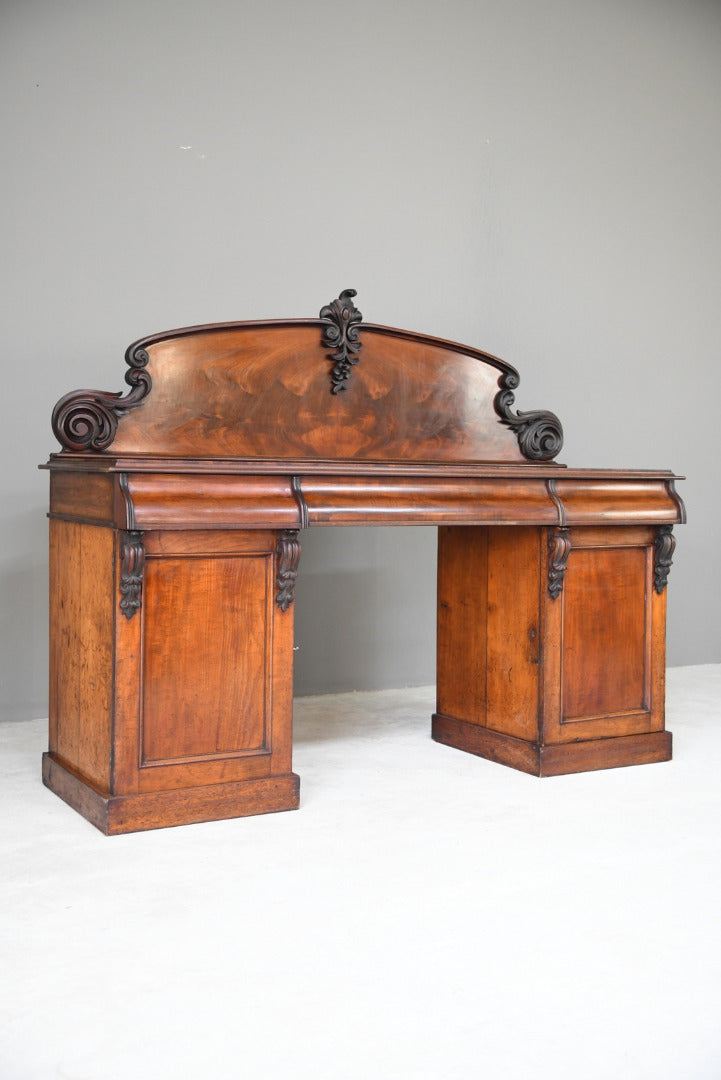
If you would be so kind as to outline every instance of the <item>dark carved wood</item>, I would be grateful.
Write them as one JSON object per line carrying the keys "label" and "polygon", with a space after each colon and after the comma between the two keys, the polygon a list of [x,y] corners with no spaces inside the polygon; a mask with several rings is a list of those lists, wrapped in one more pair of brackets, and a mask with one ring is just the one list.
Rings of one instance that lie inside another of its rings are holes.
{"label": "dark carved wood", "polygon": [[286,611],[293,602],[296,579],[301,550],[297,530],[284,530],[278,534],[276,550],[277,567],[276,576],[276,602],[282,611]]}
{"label": "dark carved wood", "polygon": [[671,525],[663,525],[656,528],[654,543],[654,586],[657,593],[661,594],[666,587],[676,543]]}
{"label": "dark carved wood", "polygon": [[507,372],[500,377],[499,382],[501,389],[494,399],[494,408],[503,423],[515,432],[522,453],[527,459],[535,461],[545,461],[554,459],[563,447],[563,430],[559,418],[552,412],[545,410],[524,412],[519,410],[514,413],[512,409],[515,399],[513,391],[519,386],[520,378],[516,372]]}
{"label": "dark carved wood", "polygon": [[352,302],[352,298],[356,296],[356,289],[346,289],[340,293],[339,297],[321,309],[320,316],[323,323],[323,344],[333,351],[329,357],[335,362],[331,375],[332,393],[336,394],[346,389],[346,382],[349,378],[351,366],[357,364],[359,351],[362,346],[360,339],[362,315]]}
{"label": "dark carved wood", "polygon": [[122,393],[88,390],[79,390],[68,393],[57,402],[52,415],[52,429],[63,449],[71,451],[104,450],[113,442],[117,429],[118,419],[126,412],[140,405],[150,391],[152,383],[149,373],[145,369],[150,358],[144,348],[130,346],[124,357],[129,367],[124,379],[132,388],[124,398]]}
{"label": "dark carved wood", "polygon": [[569,554],[571,549],[571,544],[568,527],[559,527],[548,534],[549,555],[548,578],[548,591],[553,600],[561,594]]}
{"label": "dark carved wood", "polygon": [[121,563],[120,594],[121,592],[120,609],[127,619],[131,619],[141,606],[142,589],[145,555],[142,533],[138,531],[127,531],[121,533],[120,559]]}

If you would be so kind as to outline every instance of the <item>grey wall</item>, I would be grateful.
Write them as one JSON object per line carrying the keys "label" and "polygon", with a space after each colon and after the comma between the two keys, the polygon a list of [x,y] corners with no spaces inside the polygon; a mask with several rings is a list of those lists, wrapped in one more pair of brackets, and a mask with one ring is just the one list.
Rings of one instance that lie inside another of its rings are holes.
{"label": "grey wall", "polygon": [[[562,460],[574,465],[671,467],[685,474],[690,523],[680,534],[669,597],[669,659],[673,665],[721,661],[718,468],[721,209],[721,8],[718,3],[662,0],[489,0],[332,2],[137,0],[6,0],[0,15],[0,96],[5,112],[2,146],[4,397],[0,572],[3,595],[0,664],[3,717],[42,715],[46,708],[46,475],[34,469],[54,447],[48,420],[55,399],[76,386],[122,389],[124,346],[145,333],[191,323],[282,315],[312,315],[343,287],[354,286],[365,318],[466,341],[500,355],[521,369],[519,408],[552,407],[564,420],[567,438]],[[320,530],[307,536],[297,606],[299,691],[433,681],[434,536],[431,530]]]}

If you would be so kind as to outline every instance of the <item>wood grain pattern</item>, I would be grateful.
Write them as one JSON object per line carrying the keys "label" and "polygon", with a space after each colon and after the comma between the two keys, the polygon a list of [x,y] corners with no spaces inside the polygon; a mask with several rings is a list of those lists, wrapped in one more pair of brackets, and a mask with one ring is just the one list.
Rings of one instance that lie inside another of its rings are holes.
{"label": "wood grain pattern", "polygon": [[273,458],[295,455],[303,459],[429,461],[524,461],[515,434],[503,425],[492,408],[501,369],[475,355],[465,355],[441,342],[386,333],[383,328],[363,327],[363,362],[355,369],[351,387],[343,394],[330,394],[327,354],[318,325],[212,329],[147,345],[153,388],[141,407],[120,418],[113,452],[188,456]]}
{"label": "wood grain pattern", "polygon": [[565,509],[568,524],[587,525],[601,524],[605,525],[641,523],[653,524],[667,522],[669,513],[673,514],[674,520],[679,520],[680,509],[667,484],[637,476],[630,475],[625,478],[619,477],[581,476],[571,477],[559,476],[555,483],[557,494]]}
{"label": "wood grain pattern", "polygon": [[540,638],[539,633],[539,596],[543,585],[541,564],[543,532],[539,529],[524,527],[515,529],[495,528],[489,530],[487,688],[487,703],[486,726],[513,736],[533,740],[538,736],[539,663]]}
{"label": "wood grain pattern", "polygon": [[544,663],[543,728],[546,742],[555,743],[595,737],[622,736],[664,729],[665,629],[665,601],[653,588],[653,528],[572,528],[571,533],[572,548],[564,589],[557,605],[546,608],[544,637],[548,645]]}
{"label": "wood grain pattern", "polygon": [[107,790],[110,783],[110,748],[113,713],[114,559],[114,539],[112,530],[73,522],[50,521],[50,659],[49,748],[59,759],[70,763],[85,777]]}
{"label": "wood grain pattern", "polygon": [[482,527],[457,527],[441,526],[438,531],[437,629],[437,712],[460,717],[475,723],[485,723],[486,710],[487,662],[488,559],[489,529]]}
{"label": "wood grain pattern", "polygon": [[300,526],[300,512],[291,477],[210,475],[199,484],[197,478],[163,474],[130,474],[128,488],[133,505],[137,527],[149,529],[205,527],[246,528],[291,528]]}
{"label": "wood grain pattern", "polygon": [[235,557],[170,557],[148,560],[145,587],[144,665],[142,709],[142,764],[203,757],[227,758],[229,754],[268,753],[266,717],[270,704],[270,624],[268,613],[273,587],[271,555]]}
{"label": "wood grain pattern", "polygon": [[392,478],[329,477],[302,474],[301,485],[312,525],[339,524],[478,524],[490,521],[497,524],[535,523],[552,524],[558,520],[558,512],[543,480],[529,477],[523,479],[489,478],[396,477]]}
{"label": "wood grain pattern", "polygon": [[104,474],[88,474],[54,471],[50,479],[50,513],[54,516],[72,517],[89,522],[113,526],[115,517],[115,487],[112,476]]}
{"label": "wood grain pattern", "polygon": [[569,724],[578,718],[647,710],[649,694],[646,679],[646,650],[649,604],[646,592],[647,554],[643,547],[604,550],[571,550],[564,592],[563,682],[562,691],[564,722]]}
{"label": "wood grain pattern", "polygon": [[541,529],[496,527],[482,528],[443,528],[439,534],[439,564],[437,682],[438,711],[519,738],[534,740],[538,737],[540,630],[539,598],[541,587]]}

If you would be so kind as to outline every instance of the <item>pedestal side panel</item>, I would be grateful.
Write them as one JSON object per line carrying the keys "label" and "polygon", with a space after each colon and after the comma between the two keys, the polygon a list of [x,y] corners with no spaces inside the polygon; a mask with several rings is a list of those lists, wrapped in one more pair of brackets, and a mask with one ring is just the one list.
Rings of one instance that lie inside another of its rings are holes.
{"label": "pedestal side panel", "polygon": [[113,693],[114,619],[114,539],[112,530],[94,526],[58,520],[50,520],[50,713],[49,751],[65,764],[103,790],[108,791],[110,786]]}
{"label": "pedestal side panel", "polygon": [[487,659],[487,702],[486,727],[522,739],[535,740],[538,735],[540,629],[539,624],[539,608],[541,553],[541,529],[526,527],[522,528],[489,528]]}

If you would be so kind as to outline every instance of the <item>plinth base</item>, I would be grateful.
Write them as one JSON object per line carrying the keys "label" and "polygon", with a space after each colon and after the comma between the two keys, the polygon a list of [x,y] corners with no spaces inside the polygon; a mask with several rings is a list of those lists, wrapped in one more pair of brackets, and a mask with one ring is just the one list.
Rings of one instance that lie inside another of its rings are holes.
{"label": "plinth base", "polygon": [[175,790],[123,795],[104,795],[67,769],[48,753],[43,753],[43,783],[105,834],[110,835],[216,820],[298,809],[300,778],[294,774]]}
{"label": "plinth base", "polygon": [[436,741],[537,776],[549,776],[665,761],[672,758],[672,737],[670,732],[664,731],[548,745],[541,745],[499,733],[469,722],[437,714],[432,717],[432,737]]}

